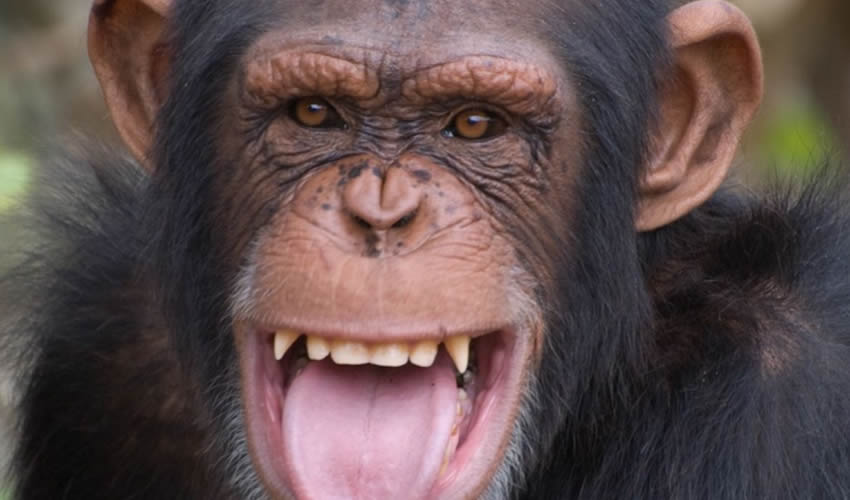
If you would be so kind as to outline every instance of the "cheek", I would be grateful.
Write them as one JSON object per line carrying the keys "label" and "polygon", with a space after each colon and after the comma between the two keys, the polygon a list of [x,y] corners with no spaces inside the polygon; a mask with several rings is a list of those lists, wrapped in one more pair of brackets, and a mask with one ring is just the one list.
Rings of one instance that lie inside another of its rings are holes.
{"label": "cheek", "polygon": [[[229,165],[239,165],[239,159],[231,162],[222,162],[223,166],[215,170],[212,181],[209,225],[215,232],[213,239],[215,245],[214,249],[228,265],[244,265],[256,250],[256,244],[263,234],[273,231],[282,214],[286,213],[293,205],[297,193],[305,193],[303,188],[314,176],[311,172],[302,173],[299,178],[292,178],[295,172],[285,171],[262,161],[252,165],[230,168]],[[319,204],[322,192],[301,199],[300,203]]]}
{"label": "cheek", "polygon": [[599,210],[605,210],[605,207],[584,207],[580,204],[582,183],[589,181],[584,174],[586,169],[581,144],[578,140],[574,130],[570,129],[557,136],[550,152],[550,159],[542,160],[545,182],[540,185],[540,189],[524,197],[533,201],[523,205],[527,211],[510,232],[517,238],[513,245],[520,250],[524,265],[534,276],[537,282],[547,290],[551,290],[560,270],[565,268],[573,255],[582,218]]}

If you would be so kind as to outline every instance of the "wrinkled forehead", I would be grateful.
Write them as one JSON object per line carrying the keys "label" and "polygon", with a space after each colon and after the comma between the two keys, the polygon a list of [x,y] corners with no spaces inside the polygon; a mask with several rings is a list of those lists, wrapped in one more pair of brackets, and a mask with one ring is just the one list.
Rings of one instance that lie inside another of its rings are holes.
{"label": "wrinkled forehead", "polygon": [[444,27],[448,24],[468,25],[487,24],[512,24],[525,13],[534,12],[545,6],[554,3],[547,0],[470,0],[466,1],[450,0],[273,0],[287,12],[292,13],[294,19],[302,22],[315,23],[335,22],[349,20],[371,23],[374,27],[427,29]]}
{"label": "wrinkled forehead", "polygon": [[381,45],[400,54],[424,51],[443,44],[460,43],[485,43],[491,40],[498,40],[504,45],[542,31],[541,23],[545,22],[547,15],[543,10],[551,10],[552,1],[544,0],[357,0],[274,0],[280,11],[280,27],[287,31],[324,33],[329,39],[338,38],[340,43],[366,43]]}
{"label": "wrinkled forehead", "polygon": [[396,74],[400,79],[432,66],[473,56],[494,57],[552,67],[557,64],[546,39],[537,35],[545,31],[543,24],[550,18],[543,7],[554,5],[548,0],[481,0],[467,1],[445,0],[269,0],[276,12],[272,14],[271,29],[255,44],[252,59],[261,60],[292,49],[308,50],[352,61],[378,73]]}

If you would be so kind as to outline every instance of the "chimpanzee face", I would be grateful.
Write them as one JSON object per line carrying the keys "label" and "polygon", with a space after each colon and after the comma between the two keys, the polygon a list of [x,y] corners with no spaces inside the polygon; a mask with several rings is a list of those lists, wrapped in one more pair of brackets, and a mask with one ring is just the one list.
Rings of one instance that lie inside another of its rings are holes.
{"label": "chimpanzee face", "polygon": [[[606,268],[625,270],[639,295],[636,234],[662,227],[706,200],[723,180],[742,129],[760,101],[761,77],[754,37],[745,17],[723,2],[703,2],[676,10],[668,19],[673,60],[614,39],[617,25],[630,25],[629,14],[582,2],[469,2],[362,0],[262,1],[224,24],[233,6],[223,1],[206,7],[164,0],[113,0],[95,9],[91,39],[93,58],[122,136],[153,175],[153,184],[171,210],[162,242],[180,242],[179,257],[159,256],[176,275],[158,277],[175,288],[185,323],[172,336],[197,340],[193,357],[207,356],[205,382],[238,364],[239,399],[254,467],[273,498],[457,498],[507,494],[516,478],[504,473],[532,442],[526,431],[549,447],[569,404],[581,399],[578,380],[591,377],[597,353],[608,353],[599,372],[616,373],[619,353],[642,342],[577,331],[635,319],[635,312],[616,310],[617,277]],[[632,6],[649,22],[658,5],[648,9]],[[629,77],[646,96],[633,96]],[[247,43],[228,45],[228,33]],[[186,33],[197,24],[204,37]]]}
{"label": "chimpanzee face", "polygon": [[[233,159],[215,189],[243,194],[222,209],[223,232],[245,235],[229,257],[241,264],[234,307],[249,436],[263,478],[272,490],[307,498],[461,498],[481,493],[500,464],[514,428],[526,380],[541,345],[543,314],[534,297],[547,286],[555,241],[564,241],[570,224],[552,225],[555,209],[568,209],[572,177],[580,170],[579,115],[566,75],[546,46],[509,23],[481,22],[477,9],[420,3],[405,9],[382,2],[354,6],[349,2],[326,2],[327,15],[285,25],[259,39],[246,54],[223,121],[221,143],[236,146],[222,154]],[[433,36],[445,19],[471,19],[460,29]],[[376,35],[373,26],[392,26]]]}

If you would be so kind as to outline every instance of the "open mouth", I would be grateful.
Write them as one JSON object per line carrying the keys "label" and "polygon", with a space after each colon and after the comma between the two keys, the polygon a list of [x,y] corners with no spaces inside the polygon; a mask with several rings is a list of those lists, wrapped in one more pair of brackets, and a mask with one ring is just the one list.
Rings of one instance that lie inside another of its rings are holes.
{"label": "open mouth", "polygon": [[357,499],[407,498],[412,499],[451,498],[468,495],[483,482],[505,439],[512,404],[504,394],[517,378],[510,376],[519,366],[513,358],[515,335],[506,328],[479,336],[453,335],[407,342],[377,343],[287,330],[256,329],[242,345],[242,360],[246,375],[247,414],[252,445],[260,458],[263,475],[277,490],[293,492],[298,499],[350,498]]}

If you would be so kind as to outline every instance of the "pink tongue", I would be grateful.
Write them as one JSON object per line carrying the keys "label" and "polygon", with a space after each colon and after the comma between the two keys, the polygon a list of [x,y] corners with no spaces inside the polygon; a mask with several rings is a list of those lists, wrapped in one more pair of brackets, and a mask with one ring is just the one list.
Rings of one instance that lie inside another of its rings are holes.
{"label": "pink tongue", "polygon": [[456,414],[457,389],[451,362],[443,352],[433,367],[425,369],[410,365],[392,369],[370,366],[348,367],[336,366],[328,360],[310,363],[294,380],[286,396],[283,415],[284,458],[299,500],[357,499],[366,500],[401,498],[414,500],[426,498],[437,480]]}

